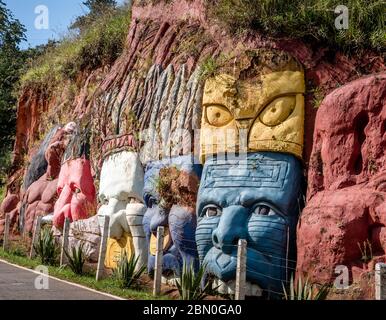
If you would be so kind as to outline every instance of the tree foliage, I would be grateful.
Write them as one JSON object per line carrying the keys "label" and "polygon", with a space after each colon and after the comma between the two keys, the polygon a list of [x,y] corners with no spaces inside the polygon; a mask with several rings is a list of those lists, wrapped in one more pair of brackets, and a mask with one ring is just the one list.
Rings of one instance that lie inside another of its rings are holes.
{"label": "tree foliage", "polygon": [[78,29],[81,33],[86,29],[89,24],[93,22],[100,17],[105,15],[109,12],[115,9],[117,5],[116,0],[87,0],[83,1],[83,5],[87,7],[89,13],[82,16],[77,17],[74,22],[70,27],[70,29]]}
{"label": "tree foliage", "polygon": [[4,176],[4,172],[9,162],[9,154],[12,147],[15,133],[16,121],[16,102],[15,89],[18,82],[25,55],[20,49],[19,45],[25,38],[25,28],[18,20],[14,18],[12,14],[7,8],[4,2],[0,0],[0,185]]}

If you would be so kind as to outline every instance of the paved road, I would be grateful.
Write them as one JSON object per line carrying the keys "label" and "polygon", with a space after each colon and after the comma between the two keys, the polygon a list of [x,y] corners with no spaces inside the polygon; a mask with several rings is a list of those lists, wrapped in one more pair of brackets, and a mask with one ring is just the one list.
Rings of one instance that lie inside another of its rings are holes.
{"label": "paved road", "polygon": [[107,295],[100,294],[94,291],[89,290],[50,278],[48,279],[49,289],[36,290],[35,285],[35,279],[40,275],[36,273],[16,267],[0,261],[0,300],[114,300],[114,298]]}

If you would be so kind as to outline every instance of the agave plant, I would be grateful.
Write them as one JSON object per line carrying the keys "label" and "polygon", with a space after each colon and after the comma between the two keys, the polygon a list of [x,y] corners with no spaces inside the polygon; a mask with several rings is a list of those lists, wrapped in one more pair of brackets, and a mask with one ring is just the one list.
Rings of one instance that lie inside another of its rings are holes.
{"label": "agave plant", "polygon": [[189,264],[188,265],[184,259],[182,271],[177,280],[176,283],[180,296],[180,300],[203,300],[211,291],[211,283],[207,282],[203,285],[205,275],[206,265],[201,265],[197,273],[195,273],[193,263]]}
{"label": "agave plant", "polygon": [[44,228],[40,234],[40,236],[36,244],[34,244],[34,249],[37,255],[41,259],[42,264],[49,265],[54,265],[57,261],[59,253],[59,249],[56,243],[55,244],[55,239],[52,231],[48,228]]}
{"label": "agave plant", "polygon": [[83,267],[86,261],[86,255],[83,249],[85,244],[81,243],[80,245],[72,247],[71,251],[71,255],[66,249],[64,252],[68,260],[68,264],[67,264],[74,273],[78,275],[82,275],[83,273]]}
{"label": "agave plant", "polygon": [[308,279],[303,282],[302,278],[303,277],[299,276],[296,285],[292,274],[290,281],[290,287],[288,293],[283,283],[282,286],[283,286],[284,298],[286,300],[325,300],[330,290],[330,286],[324,285],[319,288],[316,287],[316,285],[310,283]]}
{"label": "agave plant", "polygon": [[128,259],[126,251],[124,251],[118,263],[116,268],[113,270],[113,274],[118,283],[121,288],[129,288],[134,285],[138,284],[139,277],[145,272],[146,266],[142,266],[137,268],[139,258],[132,255]]}

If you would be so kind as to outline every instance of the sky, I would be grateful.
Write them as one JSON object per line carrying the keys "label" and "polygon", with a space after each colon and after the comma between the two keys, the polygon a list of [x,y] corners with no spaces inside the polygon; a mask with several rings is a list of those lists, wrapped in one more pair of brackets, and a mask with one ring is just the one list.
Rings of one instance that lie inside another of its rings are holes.
{"label": "sky", "polygon": [[[74,20],[77,16],[87,13],[86,7],[82,4],[83,0],[3,0],[7,7],[20,22],[24,25],[27,30],[26,35],[27,40],[19,46],[24,49],[46,43],[51,39],[57,40],[64,36],[68,27]],[[118,0],[117,3],[122,4],[125,0]]]}

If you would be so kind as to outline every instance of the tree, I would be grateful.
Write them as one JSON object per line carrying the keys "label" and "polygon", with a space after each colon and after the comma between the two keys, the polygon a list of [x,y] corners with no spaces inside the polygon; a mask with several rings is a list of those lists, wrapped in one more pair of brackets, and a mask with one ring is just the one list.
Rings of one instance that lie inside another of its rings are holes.
{"label": "tree", "polygon": [[19,45],[25,38],[25,28],[18,20],[14,18],[12,14],[6,7],[4,2],[0,0],[0,185],[9,160],[9,155],[13,145],[16,127],[16,100],[15,91],[19,78],[24,59],[24,55],[20,50]]}
{"label": "tree", "polygon": [[82,16],[76,18],[74,22],[70,27],[70,29],[78,29],[81,33],[85,29],[94,21],[99,17],[104,15],[114,10],[117,5],[116,0],[87,0],[83,2],[83,5],[87,7],[90,12]]}
{"label": "tree", "polygon": [[90,15],[93,15],[98,16],[103,15],[106,10],[109,10],[115,8],[117,4],[115,0],[87,0],[82,3],[90,10]]}

